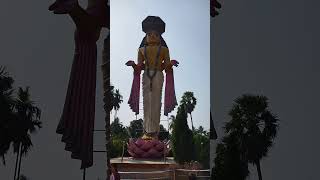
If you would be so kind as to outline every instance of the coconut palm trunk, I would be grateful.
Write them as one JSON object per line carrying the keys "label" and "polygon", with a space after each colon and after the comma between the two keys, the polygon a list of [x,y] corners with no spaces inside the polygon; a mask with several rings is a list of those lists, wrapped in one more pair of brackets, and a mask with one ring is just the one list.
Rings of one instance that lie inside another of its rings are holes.
{"label": "coconut palm trunk", "polygon": [[117,115],[117,110],[115,110],[114,119],[116,119]]}
{"label": "coconut palm trunk", "polygon": [[193,133],[195,131],[193,123],[192,114],[190,113],[191,122],[192,128]]}
{"label": "coconut palm trunk", "polygon": [[22,146],[20,142],[19,147],[19,156],[18,154],[19,161],[18,159],[19,162],[17,174],[16,178],[19,179],[20,175],[21,164],[22,156]]}
{"label": "coconut palm trunk", "polygon": [[262,180],[262,176],[261,169],[260,162],[258,159],[255,164],[256,164],[258,174],[259,180]]}
{"label": "coconut palm trunk", "polygon": [[19,143],[17,155],[16,160],[15,166],[14,179],[15,180],[17,179],[17,171],[19,159],[20,155],[19,157],[20,152],[20,148],[21,144]]}
{"label": "coconut palm trunk", "polygon": [[105,179],[109,180],[110,176],[108,169],[110,166],[110,113],[112,109],[110,102],[111,98],[110,89],[110,41],[109,34],[104,41],[104,45],[102,61],[102,66],[101,64],[103,79],[104,97],[103,102],[104,100],[104,109],[106,114],[105,119],[105,127],[106,151],[107,160],[106,164],[107,170],[107,178]]}

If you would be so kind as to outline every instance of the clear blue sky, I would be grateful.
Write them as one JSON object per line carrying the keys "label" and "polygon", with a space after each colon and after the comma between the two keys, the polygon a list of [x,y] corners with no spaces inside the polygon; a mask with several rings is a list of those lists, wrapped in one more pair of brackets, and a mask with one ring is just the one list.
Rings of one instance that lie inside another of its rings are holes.
{"label": "clear blue sky", "polygon": [[[192,91],[198,101],[193,114],[195,128],[201,125],[209,130],[210,94],[210,27],[209,4],[209,0],[194,0],[190,1],[178,0],[173,1],[169,0],[157,1],[159,0],[115,0],[111,2],[111,81],[115,87],[119,89],[124,98],[118,116],[124,125],[128,125],[131,120],[135,119],[134,113],[130,109],[127,103],[130,93],[132,78],[132,68],[125,66],[125,62],[132,60],[136,61],[137,55],[137,50],[145,34],[142,30],[141,23],[148,15],[159,16],[166,24],[166,32],[162,35],[166,41],[169,48],[171,58],[180,61],[179,67],[174,70],[177,101],[179,102],[184,91]],[[141,110],[138,118],[143,118],[143,110]],[[168,123],[162,122],[166,128]],[[176,115],[176,110],[170,114]],[[162,112],[162,119],[166,119]],[[139,100],[142,102],[142,96]],[[142,103],[139,107],[142,109]]]}

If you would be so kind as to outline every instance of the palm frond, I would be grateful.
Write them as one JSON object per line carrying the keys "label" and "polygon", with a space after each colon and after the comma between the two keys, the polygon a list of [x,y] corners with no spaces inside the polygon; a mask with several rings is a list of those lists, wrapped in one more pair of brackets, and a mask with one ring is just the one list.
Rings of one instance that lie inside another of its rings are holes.
{"label": "palm frond", "polygon": [[6,165],[6,162],[5,157],[6,156],[2,155],[2,161],[3,165]]}

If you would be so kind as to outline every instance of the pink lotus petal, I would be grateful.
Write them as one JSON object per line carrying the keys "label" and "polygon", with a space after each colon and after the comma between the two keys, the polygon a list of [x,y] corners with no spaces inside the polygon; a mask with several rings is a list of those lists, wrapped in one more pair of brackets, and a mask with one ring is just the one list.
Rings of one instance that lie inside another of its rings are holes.
{"label": "pink lotus petal", "polygon": [[149,153],[151,157],[157,158],[162,157],[162,153],[161,153],[154,149],[150,149],[148,152],[148,155]]}
{"label": "pink lotus petal", "polygon": [[164,144],[160,143],[161,144],[156,145],[155,148],[157,151],[163,151],[164,147]]}
{"label": "pink lotus petal", "polygon": [[140,156],[146,153],[146,152],[139,148],[135,148],[134,153]]}
{"label": "pink lotus petal", "polygon": [[153,145],[151,141],[145,141],[145,142],[140,148],[145,151],[147,151],[153,147]]}
{"label": "pink lotus petal", "polygon": [[139,147],[140,147],[145,143],[143,139],[139,138],[140,139],[136,139],[138,140],[134,143]]}

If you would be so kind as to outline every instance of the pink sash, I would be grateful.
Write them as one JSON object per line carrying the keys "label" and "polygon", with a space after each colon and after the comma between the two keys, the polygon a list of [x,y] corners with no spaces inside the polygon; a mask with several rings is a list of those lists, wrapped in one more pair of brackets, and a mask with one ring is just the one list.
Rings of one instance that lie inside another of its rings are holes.
{"label": "pink sash", "polygon": [[128,103],[133,112],[135,112],[136,115],[139,114],[139,106],[140,90],[140,75],[141,71],[134,71],[133,83],[132,84],[131,91]]}
{"label": "pink sash", "polygon": [[[174,84],[174,77],[172,69],[171,71],[166,72],[165,94],[164,113],[165,116],[168,116],[169,113],[174,110],[174,109],[177,105]],[[131,90],[130,96],[128,102],[129,105],[132,110],[136,115],[139,114],[139,108],[140,88],[140,78],[141,70],[137,70],[133,73],[134,75]],[[125,64],[129,66],[131,66],[135,65],[133,61],[129,61]],[[177,66],[178,62],[174,60],[170,61],[176,66]]]}
{"label": "pink sash", "polygon": [[164,115],[167,116],[168,116],[168,112],[169,113],[174,110],[174,109],[177,105],[176,97],[175,93],[174,82],[174,78],[173,71],[167,71],[166,74],[165,95],[165,97],[164,102],[165,100],[164,107]]}

